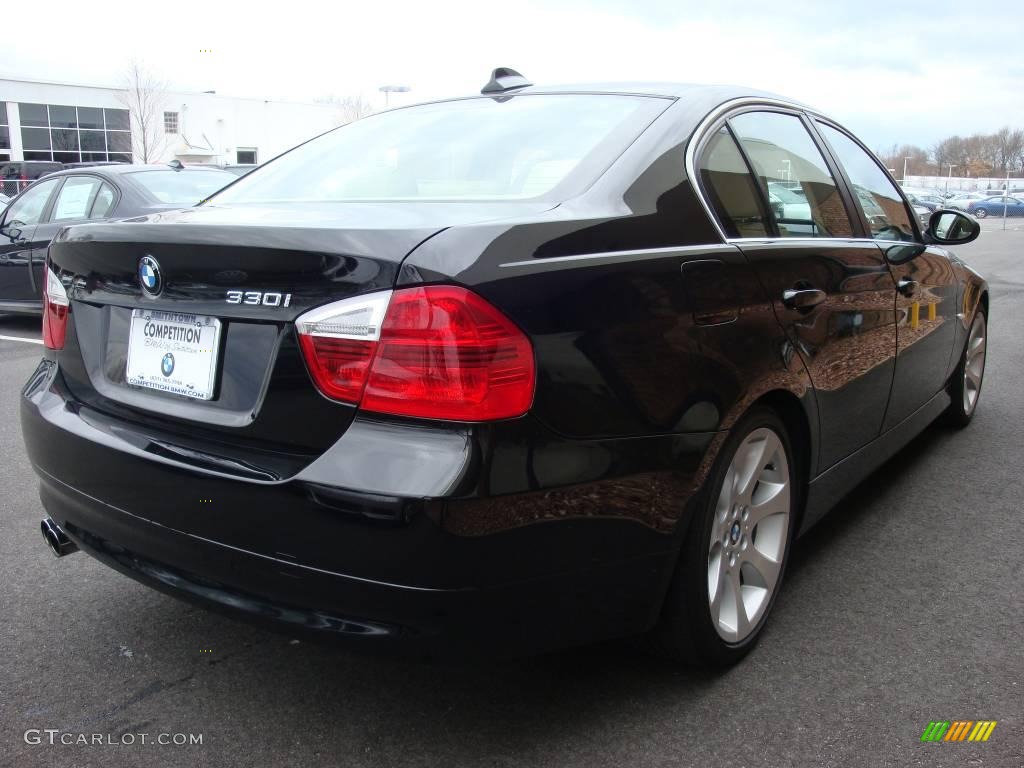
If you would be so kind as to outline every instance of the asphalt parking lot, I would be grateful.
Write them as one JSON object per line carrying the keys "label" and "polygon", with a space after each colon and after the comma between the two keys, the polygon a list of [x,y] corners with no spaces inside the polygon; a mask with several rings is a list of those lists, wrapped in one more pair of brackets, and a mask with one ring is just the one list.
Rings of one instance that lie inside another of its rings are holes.
{"label": "asphalt parking lot", "polygon": [[[325,766],[1024,766],[1024,588],[1022,584],[1024,465],[1021,436],[1024,391],[1024,222],[988,220],[980,240],[958,251],[990,279],[993,299],[987,377],[975,422],[961,433],[933,426],[840,504],[824,522],[798,544],[769,629],[753,656],[723,675],[682,670],[644,657],[624,642],[518,661],[451,666],[359,656],[251,628],[150,591],[81,554],[56,561],[43,544],[38,525],[42,510],[19,430],[18,394],[40,355],[38,321],[0,315],[0,449],[4,462],[0,496],[0,764],[15,766],[218,766],[222,765]],[[201,734],[202,745],[106,744],[83,746],[25,742],[27,729],[102,735],[118,743],[124,734]],[[918,739],[930,720],[998,720],[989,742],[924,744]]]}

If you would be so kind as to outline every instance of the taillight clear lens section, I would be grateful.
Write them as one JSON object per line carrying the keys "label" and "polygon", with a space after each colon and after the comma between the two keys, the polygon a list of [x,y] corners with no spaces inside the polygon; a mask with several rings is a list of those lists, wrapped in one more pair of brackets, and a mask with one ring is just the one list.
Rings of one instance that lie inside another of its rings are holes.
{"label": "taillight clear lens section", "polygon": [[328,397],[346,402],[359,403],[380,334],[381,326],[391,295],[390,290],[331,304],[311,311],[301,316],[296,322],[300,345],[311,374],[318,388]]}
{"label": "taillight clear lens section", "polygon": [[47,261],[45,269],[46,279],[46,284],[43,296],[44,309],[43,316],[43,339],[45,347],[55,350],[62,350],[65,343],[69,306],[69,301],[65,288]]}
{"label": "taillight clear lens section", "polygon": [[[485,421],[518,417],[527,412],[532,404],[536,377],[532,346],[524,333],[498,310],[474,293],[457,286],[427,286],[402,289],[339,302],[303,315],[297,322],[301,347],[316,384],[327,396],[359,404],[364,410],[395,415],[461,421]],[[373,312],[362,309],[367,321],[359,320],[357,301],[373,305]],[[383,297],[382,323],[375,323],[382,302],[375,297]]]}

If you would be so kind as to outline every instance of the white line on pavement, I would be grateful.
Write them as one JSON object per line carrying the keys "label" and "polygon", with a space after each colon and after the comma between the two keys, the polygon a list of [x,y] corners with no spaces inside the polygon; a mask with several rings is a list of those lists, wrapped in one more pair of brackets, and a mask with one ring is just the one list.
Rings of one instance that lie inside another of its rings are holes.
{"label": "white line on pavement", "polygon": [[13,336],[4,335],[0,335],[0,340],[17,341],[42,345],[43,341],[39,339],[28,338]]}

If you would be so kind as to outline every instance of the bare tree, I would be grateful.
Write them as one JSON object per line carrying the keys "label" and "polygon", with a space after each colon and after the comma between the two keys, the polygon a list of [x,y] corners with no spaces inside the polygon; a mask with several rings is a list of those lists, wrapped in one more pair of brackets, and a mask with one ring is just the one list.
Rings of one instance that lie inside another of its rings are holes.
{"label": "bare tree", "polygon": [[120,99],[129,111],[133,153],[136,160],[146,164],[159,160],[166,146],[166,137],[163,124],[163,108],[166,97],[166,83],[139,61],[131,61],[124,75],[124,89]]}
{"label": "bare tree", "polygon": [[335,109],[335,120],[337,125],[344,125],[355,121],[374,113],[374,109],[370,103],[361,96],[336,97],[332,95],[315,100],[316,103],[333,105]]}
{"label": "bare tree", "polygon": [[896,169],[897,174],[901,175],[906,167],[906,174],[911,176],[928,174],[929,169],[929,155],[928,151],[918,146],[909,144],[895,145],[890,148],[876,153],[888,168]]}
{"label": "bare tree", "polygon": [[1005,175],[1010,171],[1016,169],[1024,158],[1024,129],[1011,129],[1007,125],[992,136],[994,147],[994,165],[1001,175]]}

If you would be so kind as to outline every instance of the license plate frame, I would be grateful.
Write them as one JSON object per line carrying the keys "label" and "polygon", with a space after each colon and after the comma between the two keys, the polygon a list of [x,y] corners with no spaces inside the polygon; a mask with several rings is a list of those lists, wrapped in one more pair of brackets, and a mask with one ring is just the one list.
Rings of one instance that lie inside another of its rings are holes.
{"label": "license plate frame", "polygon": [[195,400],[209,401],[214,398],[216,388],[222,326],[220,319],[212,316],[147,309],[133,309],[129,324],[125,380],[130,386],[182,396]]}

